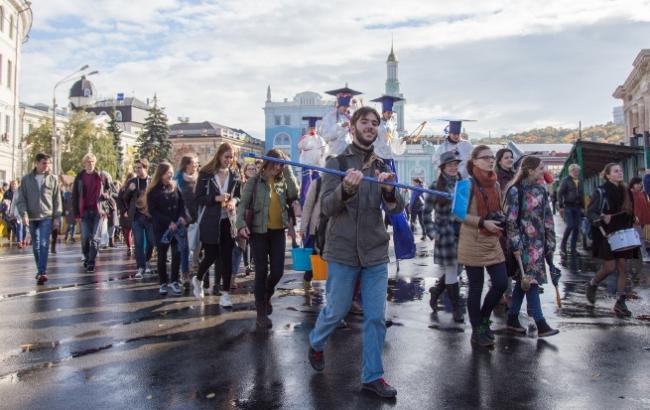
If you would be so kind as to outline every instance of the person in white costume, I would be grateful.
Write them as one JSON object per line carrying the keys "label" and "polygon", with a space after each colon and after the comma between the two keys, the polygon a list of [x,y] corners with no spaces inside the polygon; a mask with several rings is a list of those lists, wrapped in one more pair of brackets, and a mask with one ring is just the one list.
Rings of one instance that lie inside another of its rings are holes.
{"label": "person in white costume", "polygon": [[[322,117],[303,117],[302,119],[308,121],[308,131],[299,141],[297,146],[300,152],[299,160],[302,164],[317,166],[324,166],[325,158],[328,152],[328,146],[324,140],[316,131],[316,122]],[[303,206],[311,180],[318,178],[318,172],[304,167],[301,172],[302,176],[300,201]]]}
{"label": "person in white costume", "polygon": [[381,158],[385,160],[393,160],[395,155],[400,155],[404,153],[406,146],[405,140],[399,137],[397,130],[397,123],[393,114],[393,103],[403,100],[403,98],[390,96],[383,96],[371,101],[382,103],[382,117],[378,132],[378,137],[373,144],[375,153]]}
{"label": "person in white costume", "polygon": [[329,147],[329,154],[334,155],[338,155],[342,153],[352,140],[349,130],[351,115],[353,114],[349,111],[351,98],[362,93],[351,89],[346,86],[344,88],[328,91],[326,93],[337,97],[337,106],[327,114],[321,122],[318,132],[327,143]]}
{"label": "person in white costume", "polygon": [[438,170],[441,156],[444,152],[454,151],[458,153],[458,157],[462,160],[459,166],[459,172],[465,180],[468,176],[466,165],[471,156],[471,153],[474,147],[469,141],[461,139],[462,121],[473,121],[471,120],[443,120],[446,121],[450,121],[448,127],[446,127],[447,137],[438,147],[433,157],[433,168]]}

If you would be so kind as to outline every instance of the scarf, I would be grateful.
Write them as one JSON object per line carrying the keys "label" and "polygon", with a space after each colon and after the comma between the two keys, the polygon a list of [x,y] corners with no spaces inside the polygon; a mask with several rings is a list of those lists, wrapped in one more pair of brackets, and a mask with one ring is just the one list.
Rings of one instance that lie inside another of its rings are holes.
{"label": "scarf", "polygon": [[[476,200],[478,217],[485,218],[489,213],[494,212],[501,211],[500,196],[497,187],[497,175],[493,170],[485,173],[477,169],[473,176],[476,182],[476,183],[472,185],[472,194]],[[500,234],[494,234],[483,228],[481,232],[486,235],[499,236]]]}

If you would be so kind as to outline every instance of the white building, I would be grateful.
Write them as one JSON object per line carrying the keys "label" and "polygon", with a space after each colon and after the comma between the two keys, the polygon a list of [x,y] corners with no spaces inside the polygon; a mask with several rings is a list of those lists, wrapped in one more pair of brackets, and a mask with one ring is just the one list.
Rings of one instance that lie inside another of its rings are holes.
{"label": "white building", "polygon": [[643,145],[642,141],[636,141],[638,135],[642,135],[650,131],[650,49],[642,49],[633,62],[633,68],[624,83],[616,88],[612,96],[623,101],[624,120],[625,128],[625,135],[631,145]]}
{"label": "white building", "polygon": [[6,181],[17,178],[20,161],[20,140],[18,132],[18,126],[20,110],[19,103],[20,68],[22,44],[26,39],[32,25],[33,17],[29,2],[25,0],[0,0],[0,181]]}

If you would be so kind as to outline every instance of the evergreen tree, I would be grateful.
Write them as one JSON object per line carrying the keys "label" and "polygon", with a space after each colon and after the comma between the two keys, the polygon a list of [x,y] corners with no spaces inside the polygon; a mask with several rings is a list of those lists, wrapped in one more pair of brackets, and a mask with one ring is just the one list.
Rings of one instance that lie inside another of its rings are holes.
{"label": "evergreen tree", "polygon": [[167,117],[163,108],[157,105],[157,98],[154,94],[153,105],[145,121],[143,133],[138,136],[137,143],[139,157],[148,159],[153,170],[161,161],[170,161],[172,150],[171,142],[169,138],[169,129],[167,123]]}
{"label": "evergreen tree", "polygon": [[113,142],[113,146],[115,153],[117,166],[116,171],[114,178],[120,181],[122,178],[124,163],[124,156],[121,138],[122,131],[119,127],[115,118],[115,108],[114,108],[109,125],[106,130],[111,134]]}

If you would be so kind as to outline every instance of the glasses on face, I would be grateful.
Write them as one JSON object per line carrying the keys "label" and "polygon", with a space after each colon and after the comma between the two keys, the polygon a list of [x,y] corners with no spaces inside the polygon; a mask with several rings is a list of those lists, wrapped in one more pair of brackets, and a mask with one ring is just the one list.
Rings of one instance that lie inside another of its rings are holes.
{"label": "glasses on face", "polygon": [[487,155],[485,156],[477,157],[477,159],[489,161],[494,161],[496,159],[494,155]]}

